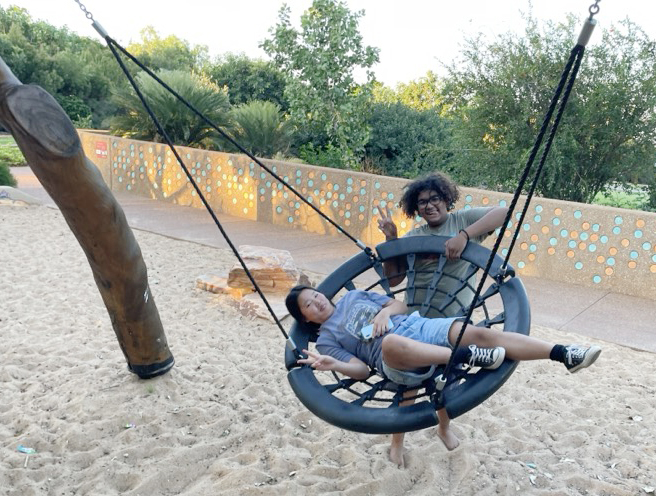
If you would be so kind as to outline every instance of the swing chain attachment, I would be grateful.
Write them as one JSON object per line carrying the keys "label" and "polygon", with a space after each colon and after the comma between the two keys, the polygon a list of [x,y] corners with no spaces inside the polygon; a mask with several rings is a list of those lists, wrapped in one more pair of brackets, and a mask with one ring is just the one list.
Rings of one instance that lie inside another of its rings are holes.
{"label": "swing chain attachment", "polygon": [[590,6],[589,9],[590,16],[589,19],[592,20],[593,18],[599,11],[600,10],[599,3],[602,0],[595,0],[595,3]]}
{"label": "swing chain attachment", "polygon": [[79,6],[80,8],[84,13],[87,19],[94,21],[93,14],[87,10],[84,4],[79,0],[74,0]]}

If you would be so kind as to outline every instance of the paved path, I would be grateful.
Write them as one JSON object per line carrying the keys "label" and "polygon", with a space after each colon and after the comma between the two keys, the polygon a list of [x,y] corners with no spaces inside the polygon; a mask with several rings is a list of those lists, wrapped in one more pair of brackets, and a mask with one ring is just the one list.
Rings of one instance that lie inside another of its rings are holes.
{"label": "paved path", "polygon": [[[651,352],[656,352],[656,301],[609,292],[605,290],[529,277],[522,277],[531,303],[532,323],[557,329],[573,332]],[[236,246],[244,244],[269,246],[290,251],[297,264],[303,269],[328,274],[359,250],[350,240],[341,237],[325,236],[219,214],[218,218]],[[222,248],[229,247],[205,209],[183,207],[124,193],[116,195],[132,228],[156,233],[170,237]],[[54,206],[52,201],[28,167],[12,169],[20,190],[37,198],[46,204]]]}

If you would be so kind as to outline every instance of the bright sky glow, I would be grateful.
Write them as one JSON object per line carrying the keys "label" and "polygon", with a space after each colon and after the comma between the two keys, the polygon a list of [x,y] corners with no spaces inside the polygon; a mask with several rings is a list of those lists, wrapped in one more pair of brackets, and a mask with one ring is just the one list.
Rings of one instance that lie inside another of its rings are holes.
{"label": "bright sky glow", "polygon": [[[525,27],[519,12],[527,12],[531,6],[529,0],[411,0],[403,3],[398,0],[346,0],[352,11],[364,9],[365,15],[360,22],[360,31],[366,44],[380,48],[380,63],[373,68],[377,78],[389,86],[419,78],[431,70],[440,74],[440,62],[449,62],[456,56],[463,39],[481,32],[489,36]],[[277,23],[277,13],[283,2],[278,0],[246,0],[223,2],[200,0],[81,0],[112,38],[125,46],[131,41],[138,41],[140,30],[151,24],[162,37],[172,34],[193,44],[207,45],[212,56],[228,52],[243,53],[252,58],[267,58],[257,45],[268,36],[268,29]],[[65,25],[78,34],[100,39],[74,0],[1,0],[3,8],[13,5],[25,8],[33,18],[43,20],[60,27]],[[656,0],[601,0],[596,18],[601,27],[607,27],[627,17],[645,29],[652,39],[656,39]],[[583,21],[593,0],[534,0],[532,9],[535,17],[541,20],[562,21],[570,12]],[[295,23],[311,4],[312,0],[286,0],[292,11],[292,19]],[[595,31],[591,44],[599,41],[601,35]]]}

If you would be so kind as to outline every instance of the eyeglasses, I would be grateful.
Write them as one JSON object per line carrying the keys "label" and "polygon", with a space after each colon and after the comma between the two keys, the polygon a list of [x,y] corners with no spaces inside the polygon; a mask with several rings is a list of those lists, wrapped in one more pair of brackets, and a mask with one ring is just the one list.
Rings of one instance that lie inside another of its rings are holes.
{"label": "eyeglasses", "polygon": [[442,200],[442,198],[438,195],[434,195],[426,199],[422,199],[417,201],[417,205],[418,209],[424,209],[428,204],[429,203],[433,205],[433,206],[437,206]]}

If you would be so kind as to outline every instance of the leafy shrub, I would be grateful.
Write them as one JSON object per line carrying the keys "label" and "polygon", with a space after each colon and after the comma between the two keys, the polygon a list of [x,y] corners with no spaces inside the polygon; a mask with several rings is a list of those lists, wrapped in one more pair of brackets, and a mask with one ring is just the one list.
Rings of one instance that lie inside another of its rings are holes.
{"label": "leafy shrub", "polygon": [[239,106],[232,111],[232,117],[234,121],[234,136],[237,142],[252,154],[263,157],[270,158],[279,153],[284,155],[289,149],[291,141],[292,131],[291,123],[284,119],[279,106],[271,102],[263,101],[253,101]]}
{"label": "leafy shrub", "polygon": [[[136,76],[137,84],[149,105],[174,144],[190,146],[199,145],[209,145],[212,138],[219,134],[202,119],[193,113],[148,75],[142,72]],[[226,128],[230,127],[229,104],[227,90],[220,88],[206,77],[182,71],[172,71],[164,70],[157,73],[160,78],[217,126]],[[131,87],[117,90],[113,98],[121,113],[109,120],[110,129],[115,134],[129,138],[161,142],[165,141]]]}
{"label": "leafy shrub", "polygon": [[331,144],[328,144],[322,147],[317,147],[311,143],[308,143],[299,147],[299,157],[308,164],[343,169],[348,167],[347,160],[340,149]]}
{"label": "leafy shrub", "polygon": [[396,103],[378,103],[374,105],[372,115],[369,123],[371,127],[371,138],[365,148],[365,156],[369,166],[381,171],[385,175],[410,178],[438,169],[445,169],[450,157],[450,130],[445,119],[440,116],[435,109],[417,110],[398,102]]}
{"label": "leafy shrub", "polygon": [[10,170],[8,166],[4,163],[0,163],[0,186],[10,186],[15,187],[17,183]]}

